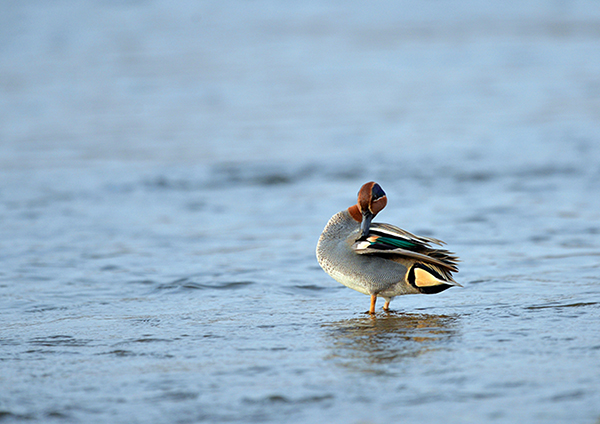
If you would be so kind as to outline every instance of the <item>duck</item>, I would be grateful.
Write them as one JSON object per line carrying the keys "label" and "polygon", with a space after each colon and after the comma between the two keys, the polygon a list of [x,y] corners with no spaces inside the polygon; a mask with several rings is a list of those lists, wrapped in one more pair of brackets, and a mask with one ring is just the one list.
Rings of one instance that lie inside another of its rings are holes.
{"label": "duck", "polygon": [[440,247],[446,244],[438,239],[416,235],[390,224],[372,222],[376,215],[382,211],[388,203],[386,194],[378,183],[373,181],[363,184],[358,193],[357,203],[331,217],[319,238],[316,249],[316,257],[321,268],[335,280],[344,285],[359,292],[370,296],[370,305],[369,314],[375,314],[377,297],[385,299],[383,310],[389,312],[390,301],[397,296],[411,294],[436,294],[454,286],[463,287],[453,279],[452,273],[458,272],[457,264],[460,259],[453,253]]}

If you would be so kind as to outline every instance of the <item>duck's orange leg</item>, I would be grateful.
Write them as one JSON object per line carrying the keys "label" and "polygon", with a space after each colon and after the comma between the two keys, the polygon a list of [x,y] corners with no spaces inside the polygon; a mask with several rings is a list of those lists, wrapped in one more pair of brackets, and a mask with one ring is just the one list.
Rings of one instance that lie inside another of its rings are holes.
{"label": "duck's orange leg", "polygon": [[390,300],[386,301],[383,307],[383,310],[387,312],[389,311],[389,309],[390,301],[388,301]]}
{"label": "duck's orange leg", "polygon": [[371,300],[369,313],[371,314],[375,314],[375,310],[377,298],[377,296],[376,294],[372,294],[371,296]]}

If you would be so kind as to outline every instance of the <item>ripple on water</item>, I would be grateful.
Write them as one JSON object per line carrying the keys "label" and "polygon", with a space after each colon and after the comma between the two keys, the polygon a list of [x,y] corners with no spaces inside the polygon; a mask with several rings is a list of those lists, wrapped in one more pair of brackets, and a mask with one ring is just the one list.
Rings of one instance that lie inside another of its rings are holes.
{"label": "ripple on water", "polygon": [[11,420],[18,421],[30,421],[34,419],[36,417],[32,414],[24,414],[14,413],[10,411],[4,410],[0,410],[0,420],[5,420],[7,421]]}
{"label": "ripple on water", "polygon": [[524,308],[530,310],[549,309],[577,308],[597,305],[600,302],[580,302],[564,304],[557,302],[549,302],[551,303],[540,305],[534,305]]}
{"label": "ripple on water", "polygon": [[316,172],[317,168],[313,166],[290,167],[278,166],[267,164],[224,163],[222,163],[214,166],[211,174],[215,180],[223,184],[270,186],[278,185],[291,184],[311,176]]}
{"label": "ripple on water", "polygon": [[[212,165],[206,172],[179,175],[167,174],[162,174],[145,178],[136,184],[110,184],[108,190],[127,193],[133,191],[138,187],[149,191],[171,191],[190,192],[225,187],[247,187],[251,186],[269,188],[280,186],[296,184],[315,178],[321,178],[331,181],[339,181],[352,180],[365,173],[362,164],[353,162],[349,163],[343,162],[333,166],[315,161],[293,164],[295,163],[278,164],[271,162],[254,161],[250,162],[238,161],[239,162],[224,161]],[[190,203],[192,210],[201,210],[207,205],[205,201]]]}
{"label": "ripple on water", "polygon": [[202,283],[194,281],[188,277],[184,277],[173,281],[169,283],[159,284],[154,290],[159,292],[164,291],[177,291],[200,290],[239,290],[255,283],[252,281],[232,281],[208,283]]}
{"label": "ripple on water", "polygon": [[30,340],[29,344],[36,346],[44,346],[46,347],[59,346],[80,347],[88,345],[93,341],[90,340],[78,339],[74,337],[66,335],[55,335],[53,336],[35,337]]}
{"label": "ripple on water", "polygon": [[330,286],[310,284],[294,284],[283,289],[284,291],[294,295],[309,296],[313,298],[317,296],[327,295],[337,291],[344,286]]}
{"label": "ripple on water", "polygon": [[302,397],[294,399],[278,394],[272,394],[257,398],[244,398],[243,402],[250,404],[270,405],[275,404],[300,404],[319,403],[327,401],[334,399],[334,395],[327,393],[328,394],[310,396]]}
{"label": "ripple on water", "polygon": [[163,400],[178,402],[186,401],[190,400],[194,400],[198,398],[200,394],[198,392],[184,391],[168,391],[156,396],[154,399],[158,401]]}
{"label": "ripple on water", "polygon": [[134,352],[129,350],[120,349],[116,349],[111,351],[102,353],[104,355],[113,355],[117,357],[133,357],[138,355],[138,354]]}
{"label": "ripple on water", "polygon": [[59,306],[49,305],[43,304],[45,305],[37,305],[32,307],[25,310],[25,312],[30,313],[42,313],[52,311],[61,311],[68,310],[68,307],[63,306]]}

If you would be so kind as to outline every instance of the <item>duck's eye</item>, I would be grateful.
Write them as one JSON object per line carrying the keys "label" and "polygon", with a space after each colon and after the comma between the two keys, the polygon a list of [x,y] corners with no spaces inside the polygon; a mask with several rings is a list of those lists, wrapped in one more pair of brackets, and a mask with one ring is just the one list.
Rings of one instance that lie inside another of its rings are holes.
{"label": "duck's eye", "polygon": [[380,184],[375,183],[372,188],[372,200],[374,201],[382,197],[386,196],[385,192],[382,189],[379,185]]}

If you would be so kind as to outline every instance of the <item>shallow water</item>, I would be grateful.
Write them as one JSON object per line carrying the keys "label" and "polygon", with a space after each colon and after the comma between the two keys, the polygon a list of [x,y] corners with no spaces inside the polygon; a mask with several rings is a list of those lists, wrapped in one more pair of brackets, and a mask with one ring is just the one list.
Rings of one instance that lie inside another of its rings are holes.
{"label": "shallow water", "polygon": [[[448,2],[433,10],[377,1],[367,11],[360,2],[337,7],[308,2],[284,7],[270,2],[181,3],[176,10],[160,2],[108,2],[51,5],[20,2],[2,12],[0,79],[3,83],[0,107],[0,303],[3,324],[0,340],[0,418],[7,422],[384,422],[543,422],[596,423],[600,418],[600,139],[600,84],[599,15],[592,5],[533,2],[507,8],[481,3]],[[405,296],[392,301],[392,313],[368,317],[368,297],[339,285],[320,269],[313,254],[318,236],[330,216],[352,204],[361,183],[376,179],[388,194],[388,206],[376,219],[444,240],[462,259],[456,279],[465,286],[430,296]]]}

